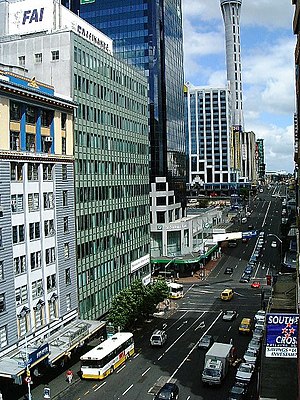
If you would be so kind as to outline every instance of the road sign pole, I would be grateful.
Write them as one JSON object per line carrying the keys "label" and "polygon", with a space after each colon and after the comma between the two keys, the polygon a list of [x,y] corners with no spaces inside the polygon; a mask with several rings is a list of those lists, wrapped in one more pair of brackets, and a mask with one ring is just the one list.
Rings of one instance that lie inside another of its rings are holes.
{"label": "road sign pole", "polygon": [[31,393],[31,391],[30,387],[31,383],[30,371],[28,366],[27,364],[26,373],[26,378],[28,389],[28,400],[32,400]]}

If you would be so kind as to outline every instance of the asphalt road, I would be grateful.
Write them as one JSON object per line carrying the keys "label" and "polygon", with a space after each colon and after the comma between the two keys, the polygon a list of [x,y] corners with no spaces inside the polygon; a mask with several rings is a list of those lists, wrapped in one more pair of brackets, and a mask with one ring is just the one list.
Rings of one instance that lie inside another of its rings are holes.
{"label": "asphalt road", "polygon": [[[246,243],[239,243],[236,248],[226,248],[221,260],[206,281],[193,284],[186,285],[184,298],[177,301],[177,309],[167,313],[162,317],[154,318],[134,333],[136,353],[127,363],[103,381],[81,380],[71,385],[68,391],[64,392],[63,400],[111,400],[121,399],[128,400],[150,400],[164,383],[169,380],[176,382],[180,390],[180,399],[211,400],[223,400],[227,398],[230,387],[233,386],[236,369],[231,366],[228,375],[220,387],[204,387],[201,382],[201,375],[204,364],[205,351],[197,348],[198,341],[206,333],[212,335],[215,341],[227,343],[232,342],[237,350],[238,357],[242,357],[251,337],[238,335],[238,327],[243,317],[253,318],[256,311],[261,308],[261,290],[251,288],[250,283],[239,283],[240,277],[254,249],[257,238],[252,238]],[[280,247],[273,248],[269,245],[274,239],[274,234],[279,236],[279,231],[281,204],[280,200],[271,198],[271,191],[260,195],[262,200],[254,200],[250,206],[253,211],[246,226],[237,224],[233,226],[233,230],[248,230],[248,224],[253,224],[254,228],[265,231],[265,241],[262,254],[255,270],[255,279],[259,279],[264,287],[266,275],[280,264]],[[149,341],[152,332],[155,328],[166,329],[169,338],[163,348],[150,348]],[[229,302],[221,302],[220,293],[227,287],[234,288],[234,298]],[[238,315],[235,321],[229,322],[222,320],[222,312],[229,309],[237,311]],[[256,383],[255,378],[251,384],[247,400],[256,399]],[[224,271],[227,266],[234,267],[232,275],[225,275]]]}

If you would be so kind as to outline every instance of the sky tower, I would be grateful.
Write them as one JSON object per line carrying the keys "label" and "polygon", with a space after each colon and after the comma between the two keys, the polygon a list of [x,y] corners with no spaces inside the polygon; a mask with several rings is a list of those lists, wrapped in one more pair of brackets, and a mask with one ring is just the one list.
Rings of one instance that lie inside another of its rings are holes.
{"label": "sky tower", "polygon": [[241,62],[240,39],[240,15],[242,0],[220,0],[220,3],[224,21],[225,29],[226,54],[227,74],[227,78],[230,83],[231,96],[232,100],[232,126],[240,126],[242,132],[244,127],[242,100],[242,85]]}

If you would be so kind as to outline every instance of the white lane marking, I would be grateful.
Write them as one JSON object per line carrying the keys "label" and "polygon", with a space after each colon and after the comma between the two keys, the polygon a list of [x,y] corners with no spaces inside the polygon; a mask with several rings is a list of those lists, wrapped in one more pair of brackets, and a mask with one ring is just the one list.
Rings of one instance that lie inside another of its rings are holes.
{"label": "white lane marking", "polygon": [[149,368],[145,370],[142,374],[143,377],[151,368],[150,366]]}
{"label": "white lane marking", "polygon": [[271,202],[269,202],[265,215],[262,225],[263,228],[266,222],[266,220],[268,216],[269,209],[271,205]]}
{"label": "white lane marking", "polygon": [[195,331],[199,329],[201,329],[205,328],[205,322],[203,321],[193,330]]}
{"label": "white lane marking", "polygon": [[[192,348],[187,355],[175,370],[168,380],[168,382],[170,382],[172,378],[173,379],[175,375],[190,356],[191,353],[197,348],[198,342],[192,347]],[[223,311],[221,311],[216,318],[208,328],[203,334],[202,337],[208,332],[217,321],[223,313]]]}
{"label": "white lane marking", "polygon": [[141,353],[136,353],[133,358],[137,358],[140,354]]}
{"label": "white lane marking", "polygon": [[94,391],[96,391],[103,387],[107,382],[106,381],[104,382],[95,389]]}
{"label": "white lane marking", "polygon": [[181,329],[184,325],[188,323],[188,321],[183,321],[181,325],[178,327],[177,326],[177,330]]}
{"label": "white lane marking", "polygon": [[184,313],[167,329],[167,331],[169,330],[183,318],[185,317],[185,315],[190,311],[188,310],[184,310],[181,309],[177,311],[184,311]]}
{"label": "white lane marking", "polygon": [[194,284],[192,284],[185,293],[184,296],[194,287]]}
{"label": "white lane marking", "polygon": [[124,364],[121,368],[116,371],[117,374],[121,371],[126,367],[126,364]]}
{"label": "white lane marking", "polygon": [[133,384],[131,384],[122,394],[123,397],[133,386]]}
{"label": "white lane marking", "polygon": [[177,342],[181,339],[183,335],[187,332],[201,319],[204,314],[206,314],[206,311],[205,311],[182,333],[175,341],[171,344],[157,360],[159,361]]}

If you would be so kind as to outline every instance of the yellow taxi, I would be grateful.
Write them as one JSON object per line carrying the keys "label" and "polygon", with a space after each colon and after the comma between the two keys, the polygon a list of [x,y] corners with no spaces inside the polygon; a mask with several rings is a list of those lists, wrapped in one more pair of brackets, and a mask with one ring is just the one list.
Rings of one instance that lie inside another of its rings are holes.
{"label": "yellow taxi", "polygon": [[249,318],[243,318],[239,327],[239,333],[244,334],[249,334],[251,331],[251,319]]}
{"label": "yellow taxi", "polygon": [[232,299],[234,293],[232,289],[226,288],[228,289],[223,290],[223,291],[220,296],[221,298],[221,300],[228,301]]}

